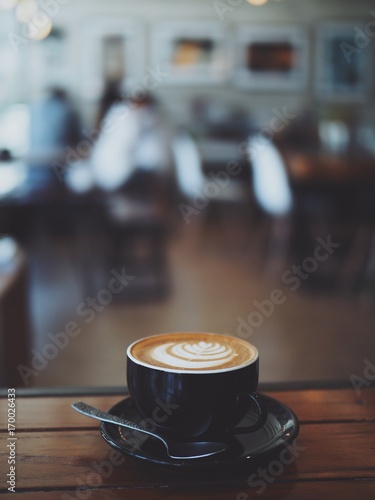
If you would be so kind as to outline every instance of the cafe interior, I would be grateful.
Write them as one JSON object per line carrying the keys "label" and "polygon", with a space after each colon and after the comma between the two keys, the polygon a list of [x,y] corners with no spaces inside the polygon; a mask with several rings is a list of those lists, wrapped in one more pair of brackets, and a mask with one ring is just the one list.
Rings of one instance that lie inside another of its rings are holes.
{"label": "cafe interior", "polygon": [[152,0],[76,0],[72,1],[0,0],[0,386],[27,388],[117,387],[126,385],[126,348],[135,340],[157,333],[195,331],[229,334],[257,345],[261,359],[260,384],[351,384],[354,375],[361,375],[375,351],[375,12],[372,0],[250,0],[246,1]]}

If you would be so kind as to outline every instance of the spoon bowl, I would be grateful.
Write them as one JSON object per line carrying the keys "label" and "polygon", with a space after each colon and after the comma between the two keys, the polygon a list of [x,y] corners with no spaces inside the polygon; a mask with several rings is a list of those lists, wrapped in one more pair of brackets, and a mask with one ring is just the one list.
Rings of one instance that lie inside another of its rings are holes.
{"label": "spoon bowl", "polygon": [[173,459],[182,460],[202,458],[211,456],[225,451],[229,445],[223,442],[209,441],[179,442],[172,441],[171,439],[163,437],[147,429],[143,428],[134,422],[121,418],[93,407],[83,402],[78,402],[71,405],[73,409],[84,415],[97,420],[114,424],[146,434],[162,442],[166,449],[168,456]]}

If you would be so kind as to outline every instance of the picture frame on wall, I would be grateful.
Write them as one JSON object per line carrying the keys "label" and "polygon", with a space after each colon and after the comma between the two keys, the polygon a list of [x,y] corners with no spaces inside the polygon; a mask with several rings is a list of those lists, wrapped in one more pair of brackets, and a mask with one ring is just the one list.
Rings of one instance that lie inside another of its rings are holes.
{"label": "picture frame on wall", "polygon": [[302,90],[307,86],[309,65],[309,47],[307,30],[301,27],[293,26],[281,26],[268,25],[264,26],[240,26],[237,30],[235,43],[236,47],[236,69],[234,73],[234,84],[239,87],[256,90],[283,91],[295,91]]}
{"label": "picture frame on wall", "polygon": [[145,71],[145,47],[143,26],[136,21],[111,19],[91,21],[84,31],[82,68],[81,91],[82,96],[87,99],[98,99],[103,93],[106,86],[109,82],[116,82],[122,90],[129,91],[141,81]]}
{"label": "picture frame on wall", "polygon": [[370,72],[372,52],[371,44],[365,47],[358,48],[355,41],[355,26],[361,27],[361,20],[346,22],[328,22],[322,23],[316,28],[315,87],[315,92],[317,97],[323,100],[353,102],[365,100],[370,91],[372,78]]}
{"label": "picture frame on wall", "polygon": [[228,39],[221,23],[213,21],[193,21],[189,22],[179,21],[169,21],[157,24],[152,31],[151,38],[151,57],[152,65],[160,68],[166,75],[164,85],[219,84],[229,79],[231,65],[231,59],[228,47]]}

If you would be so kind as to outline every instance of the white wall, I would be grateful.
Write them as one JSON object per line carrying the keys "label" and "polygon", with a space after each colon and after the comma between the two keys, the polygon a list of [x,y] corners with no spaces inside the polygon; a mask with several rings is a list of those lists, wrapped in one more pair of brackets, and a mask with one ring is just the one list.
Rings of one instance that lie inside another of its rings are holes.
{"label": "white wall", "polygon": [[[98,21],[105,23],[107,19],[137,19],[144,28],[144,66],[150,65],[150,27],[157,21],[170,19],[199,20],[212,20],[222,23],[224,29],[233,34],[237,26],[245,24],[252,25],[294,25],[301,26],[307,31],[310,42],[310,78],[305,90],[297,92],[286,91],[280,92],[251,91],[237,88],[230,82],[214,86],[179,86],[161,85],[156,93],[177,121],[186,122],[189,118],[189,103],[195,95],[208,95],[224,103],[235,104],[251,112],[262,121],[266,121],[272,114],[272,109],[286,106],[291,110],[298,110],[303,104],[314,102],[314,88],[313,83],[315,50],[314,45],[314,28],[316,23],[326,20],[345,20],[353,23],[353,27],[371,19],[370,11],[375,9],[373,0],[271,0],[263,7],[253,7],[245,1],[235,0],[222,0],[223,5],[241,4],[225,13],[225,20],[221,22],[215,9],[215,0],[72,0],[66,5],[62,5],[59,12],[54,18],[54,25],[66,31],[67,57],[69,64],[67,71],[63,71],[61,79],[68,86],[88,121],[94,114],[96,103],[80,92],[87,62],[86,34],[92,24]],[[373,93],[369,101],[361,105],[355,105],[357,110],[362,107],[365,113],[374,110],[374,98]],[[24,71],[25,96],[27,96],[28,82],[26,73],[34,70],[30,68]],[[375,38],[370,45],[375,45]]]}

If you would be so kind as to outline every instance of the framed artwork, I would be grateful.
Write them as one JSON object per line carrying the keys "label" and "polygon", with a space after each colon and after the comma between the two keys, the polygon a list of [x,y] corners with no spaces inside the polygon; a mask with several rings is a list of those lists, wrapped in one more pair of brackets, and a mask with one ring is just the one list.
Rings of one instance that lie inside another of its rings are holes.
{"label": "framed artwork", "polygon": [[215,84],[220,83],[228,79],[230,71],[230,56],[228,48],[228,40],[221,23],[210,21],[205,22],[201,21],[189,22],[170,21],[157,24],[152,32],[151,41],[151,55],[152,65],[157,66],[166,73],[164,85],[185,84]]}
{"label": "framed artwork", "polygon": [[293,26],[242,26],[238,28],[236,36],[236,70],[234,74],[234,82],[237,86],[251,89],[284,91],[293,90],[302,90],[307,85],[309,62],[309,50],[306,29]]}
{"label": "framed artwork", "polygon": [[116,82],[124,89],[130,89],[141,80],[145,70],[144,37],[143,28],[137,21],[112,19],[103,19],[102,21],[92,22],[86,29],[84,35],[84,45],[82,65],[83,75],[81,82],[81,92],[84,97],[96,99],[102,94],[107,83]]}
{"label": "framed artwork", "polygon": [[322,23],[316,30],[315,90],[317,96],[324,100],[337,101],[361,101],[366,99],[370,90],[371,82],[371,77],[370,73],[372,52],[371,44],[360,48],[355,43],[355,26],[361,27],[361,21],[340,22],[342,23],[332,22]]}

